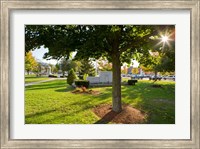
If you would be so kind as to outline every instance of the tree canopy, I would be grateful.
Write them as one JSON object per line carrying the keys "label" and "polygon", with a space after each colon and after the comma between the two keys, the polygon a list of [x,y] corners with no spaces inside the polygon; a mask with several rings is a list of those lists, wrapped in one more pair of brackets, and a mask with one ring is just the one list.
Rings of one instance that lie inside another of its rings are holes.
{"label": "tree canopy", "polygon": [[46,58],[52,56],[55,58],[59,58],[63,56],[69,56],[72,51],[78,51],[76,57],[83,58],[90,57],[99,58],[105,55],[109,61],[111,59],[111,55],[108,55],[113,52],[113,47],[117,48],[121,55],[121,62],[128,61],[130,60],[127,56],[133,55],[135,50],[141,50],[141,45],[146,46],[149,40],[149,36],[157,35],[157,31],[155,26],[143,25],[28,25],[25,27],[26,39],[26,51],[40,47],[42,45],[49,49],[49,53],[46,54]]}

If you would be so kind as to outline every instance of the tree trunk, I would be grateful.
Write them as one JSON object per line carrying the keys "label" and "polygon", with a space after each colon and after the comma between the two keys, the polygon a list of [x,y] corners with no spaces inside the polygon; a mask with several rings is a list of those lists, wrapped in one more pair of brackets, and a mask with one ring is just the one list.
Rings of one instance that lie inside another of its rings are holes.
{"label": "tree trunk", "polygon": [[120,53],[118,52],[116,52],[112,54],[112,63],[113,67],[112,65],[113,71],[112,69],[113,74],[112,85],[112,110],[116,112],[121,112],[122,108],[121,101],[121,72],[120,57]]}
{"label": "tree trunk", "polygon": [[155,69],[155,81],[157,81],[157,71]]}

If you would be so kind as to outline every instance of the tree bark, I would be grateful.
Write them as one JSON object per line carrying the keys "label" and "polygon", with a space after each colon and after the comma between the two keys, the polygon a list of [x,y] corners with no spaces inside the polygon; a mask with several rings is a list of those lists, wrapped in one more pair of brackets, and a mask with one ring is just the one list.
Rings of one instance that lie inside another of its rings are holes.
{"label": "tree bark", "polygon": [[155,69],[155,81],[157,81],[157,71]]}
{"label": "tree bark", "polygon": [[112,54],[112,63],[113,67],[112,65],[113,70],[112,73],[113,71],[112,87],[112,110],[119,113],[119,111],[120,113],[122,109],[121,100],[121,73],[120,56],[120,52],[118,51],[114,51],[116,52]]}

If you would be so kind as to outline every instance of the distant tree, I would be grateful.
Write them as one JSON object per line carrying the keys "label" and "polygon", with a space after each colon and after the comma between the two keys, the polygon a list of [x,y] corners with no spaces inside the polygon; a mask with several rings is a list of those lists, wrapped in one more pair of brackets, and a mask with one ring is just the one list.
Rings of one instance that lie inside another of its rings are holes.
{"label": "distant tree", "polygon": [[60,64],[59,64],[63,73],[63,76],[66,70],[67,72],[71,70],[72,69],[76,72],[78,72],[80,68],[81,62],[76,60],[62,58]]}
{"label": "distant tree", "polygon": [[58,62],[55,66],[57,70],[60,70],[60,64]]}
{"label": "distant tree", "polygon": [[64,77],[65,74],[65,70],[66,72],[67,70],[68,61],[64,58],[62,59],[61,60],[59,64],[60,65],[60,69],[62,72]]}
{"label": "distant tree", "polygon": [[82,75],[87,74],[90,76],[95,76],[95,69],[91,61],[92,60],[87,59],[83,59],[82,61],[81,59],[81,67],[80,68],[79,75],[80,75],[84,76]]}
{"label": "distant tree", "polygon": [[126,66],[122,66],[121,69],[121,73],[123,74],[127,74],[127,66],[125,65]]}
{"label": "distant tree", "polygon": [[42,66],[41,63],[37,62],[37,66],[35,68],[34,66],[33,72],[36,73],[37,77],[38,75],[39,77],[42,70]]}
{"label": "distant tree", "polygon": [[143,66],[145,65],[140,64],[139,67],[140,68],[145,72],[151,72],[152,70],[153,69]]}
{"label": "distant tree", "polygon": [[68,73],[67,79],[67,83],[70,85],[72,85],[72,83],[73,83],[76,78],[77,80],[77,77],[73,69],[71,69]]}
{"label": "distant tree", "polygon": [[98,69],[101,71],[112,71],[112,63],[110,63],[107,61],[99,61],[98,64],[99,65]]}
{"label": "distant tree", "polygon": [[51,72],[53,73],[57,73],[58,71],[59,70],[57,66],[52,64],[49,64],[49,65],[51,68]]}
{"label": "distant tree", "polygon": [[59,70],[55,65],[52,70],[53,73],[58,73],[58,69]]}
{"label": "distant tree", "polygon": [[139,72],[139,68],[133,68],[132,71],[133,74],[138,74]]}
{"label": "distant tree", "polygon": [[38,64],[36,60],[32,55],[32,52],[30,51],[28,52],[26,52],[25,55],[25,70],[26,70],[28,75],[29,75],[31,71],[35,71],[37,68]]}
{"label": "distant tree", "polygon": [[148,52],[146,56],[145,54],[145,59],[139,61],[143,63],[143,65],[151,71],[154,72],[155,76],[156,77],[157,77],[157,73],[160,71],[161,65],[161,58],[162,56],[157,52],[153,52],[149,51],[149,54]]}

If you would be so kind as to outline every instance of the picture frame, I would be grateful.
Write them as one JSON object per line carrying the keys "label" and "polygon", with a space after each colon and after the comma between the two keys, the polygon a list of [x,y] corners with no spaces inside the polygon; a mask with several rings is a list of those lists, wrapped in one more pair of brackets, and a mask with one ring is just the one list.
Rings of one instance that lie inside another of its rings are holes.
{"label": "picture frame", "polygon": [[[1,59],[0,58],[1,66],[0,72],[1,84],[1,121],[0,125],[1,133],[1,148],[200,148],[200,137],[199,139],[200,132],[200,117],[199,113],[200,109],[199,103],[200,97],[200,82],[199,78],[200,76],[199,71],[200,65],[200,56],[199,52],[200,42],[199,34],[200,18],[199,6],[200,0],[189,1],[191,0],[175,1],[107,1],[103,0],[99,1],[33,1],[20,1],[22,0],[8,1],[6,0],[1,2],[1,55],[0,53]],[[10,96],[11,85],[10,78],[10,32],[10,12],[15,9],[22,10],[32,9],[49,10],[74,9],[76,10],[81,9],[87,10],[88,9],[92,10],[99,9],[103,10],[118,9],[157,10],[190,10],[191,20],[191,31],[190,35],[191,39],[191,47],[190,51],[191,55],[191,59],[190,63],[191,69],[190,71],[191,75],[190,83],[191,87],[190,98],[191,96],[191,109],[190,113],[191,119],[191,139],[185,140],[128,140],[124,139],[116,140],[105,139],[95,140],[72,140],[74,139],[66,140],[51,139],[31,140],[25,139],[21,140],[10,139]]]}

